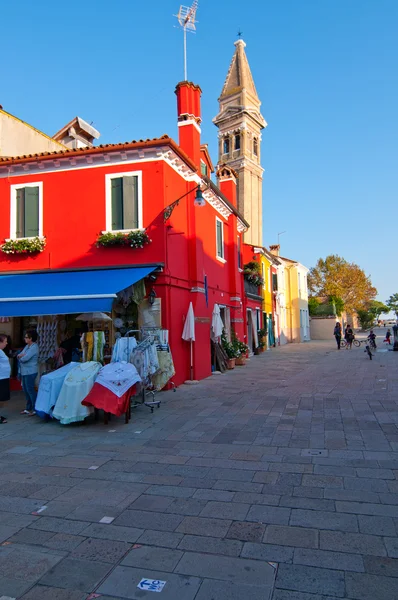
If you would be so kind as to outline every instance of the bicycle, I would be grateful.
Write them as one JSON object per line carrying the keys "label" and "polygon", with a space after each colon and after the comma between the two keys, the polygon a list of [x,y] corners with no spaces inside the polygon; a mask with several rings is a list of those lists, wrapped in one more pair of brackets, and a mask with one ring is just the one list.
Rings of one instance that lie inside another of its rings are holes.
{"label": "bicycle", "polygon": [[372,360],[373,357],[370,345],[368,345],[370,344],[366,345],[364,352],[366,352],[368,355],[370,360]]}
{"label": "bicycle", "polygon": [[[352,342],[352,346],[353,345],[356,347],[360,347],[361,345],[365,340],[358,340],[354,339]],[[346,340],[341,340],[340,345],[341,348],[347,348],[348,346],[348,342],[347,344]]]}

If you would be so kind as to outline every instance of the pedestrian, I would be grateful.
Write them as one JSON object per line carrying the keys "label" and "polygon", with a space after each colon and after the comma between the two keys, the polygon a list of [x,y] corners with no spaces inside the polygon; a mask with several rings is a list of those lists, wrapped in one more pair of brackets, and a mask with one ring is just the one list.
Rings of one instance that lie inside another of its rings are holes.
{"label": "pedestrian", "polygon": [[347,348],[351,349],[352,347],[352,343],[354,339],[354,335],[353,330],[350,324],[347,324],[347,326],[345,332],[345,339],[347,344]]}
{"label": "pedestrian", "polygon": [[340,347],[342,335],[342,331],[340,322],[337,322],[334,328],[334,332],[333,333],[335,337],[337,345],[337,349],[340,350]]}
{"label": "pedestrian", "polygon": [[22,352],[17,357],[19,360],[20,373],[22,378],[22,386],[26,400],[26,408],[19,414],[32,416],[36,414],[35,409],[35,405],[37,394],[35,387],[35,382],[38,372],[38,358],[39,350],[37,342],[38,336],[37,331],[33,330],[27,330],[24,338],[26,345]]}
{"label": "pedestrian", "polygon": [[386,335],[386,337],[384,341],[388,343],[390,346],[391,344],[391,333],[390,329],[388,329]]}
{"label": "pedestrian", "polygon": [[[10,381],[11,367],[9,359],[4,351],[8,343],[7,336],[3,334],[0,334],[0,402],[2,405],[10,399]],[[4,424],[7,423],[7,419],[3,416],[0,416],[0,424]]]}

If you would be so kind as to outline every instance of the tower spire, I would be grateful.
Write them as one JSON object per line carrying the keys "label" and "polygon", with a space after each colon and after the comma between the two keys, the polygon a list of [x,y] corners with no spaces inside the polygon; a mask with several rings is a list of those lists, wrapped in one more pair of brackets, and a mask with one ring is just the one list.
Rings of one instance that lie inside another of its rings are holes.
{"label": "tower spire", "polygon": [[261,165],[261,132],[267,125],[260,111],[261,104],[256,89],[245,50],[246,44],[240,37],[235,43],[235,51],[219,99],[219,112],[213,121],[219,129],[219,164],[225,164],[234,169],[238,175],[238,209],[250,224],[250,228],[245,235],[245,242],[257,246],[262,246],[262,177],[263,169]]}

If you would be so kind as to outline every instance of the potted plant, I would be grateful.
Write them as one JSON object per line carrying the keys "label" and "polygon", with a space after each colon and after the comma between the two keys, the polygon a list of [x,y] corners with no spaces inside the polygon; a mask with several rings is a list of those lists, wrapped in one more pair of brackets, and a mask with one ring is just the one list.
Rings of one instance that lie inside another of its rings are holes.
{"label": "potted plant", "polygon": [[242,366],[246,364],[246,355],[248,350],[248,346],[243,342],[241,342],[237,337],[233,342],[237,353],[237,357],[234,363],[238,366]]}
{"label": "potted plant", "polygon": [[258,341],[259,339],[258,348],[258,354],[264,352],[265,348],[266,348],[267,334],[267,330],[263,328],[258,330]]}
{"label": "potted plant", "polygon": [[1,251],[6,254],[35,254],[43,252],[46,245],[46,239],[37,236],[32,238],[26,238],[10,239],[5,241],[0,247]]}
{"label": "potted plant", "polygon": [[254,351],[254,354],[257,355],[258,355],[264,352],[265,346],[266,346],[265,342],[261,340],[261,342],[260,340],[257,347]]}
{"label": "potted plant", "polygon": [[244,277],[248,282],[254,286],[258,287],[264,285],[264,280],[261,274],[261,266],[257,261],[252,261],[244,265],[243,274],[244,272]]}
{"label": "potted plant", "polygon": [[234,369],[237,356],[236,348],[234,347],[233,343],[228,341],[224,331],[221,337],[221,344],[224,351],[227,357],[227,368],[230,370]]}
{"label": "potted plant", "polygon": [[131,231],[126,233],[120,232],[106,232],[99,235],[96,243],[97,247],[107,247],[128,246],[135,249],[144,247],[144,245],[150,243],[151,241],[146,231],[139,230],[137,231]]}

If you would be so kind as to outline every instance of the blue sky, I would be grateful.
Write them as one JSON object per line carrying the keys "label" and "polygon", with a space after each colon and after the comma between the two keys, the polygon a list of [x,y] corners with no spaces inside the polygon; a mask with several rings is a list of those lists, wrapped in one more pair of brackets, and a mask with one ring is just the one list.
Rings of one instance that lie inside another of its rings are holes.
{"label": "blue sky", "polygon": [[[243,32],[246,50],[268,127],[263,133],[262,148],[265,246],[277,242],[277,232],[286,231],[280,238],[282,254],[312,267],[318,259],[334,252],[361,266],[371,277],[381,300],[398,291],[395,273],[398,256],[396,238],[398,108],[398,4],[397,0],[229,0],[199,0],[197,34],[188,36],[188,78],[202,87],[202,142],[207,142],[216,163],[217,131],[211,121],[218,111],[218,100],[234,50],[238,29]],[[175,26],[179,0],[153,0],[149,3],[132,0],[70,0],[63,4],[49,0],[2,2],[0,103],[5,109],[51,135],[77,114],[92,123],[101,133],[101,143],[162,136],[166,132],[177,140],[175,84],[183,78],[182,34]]]}

